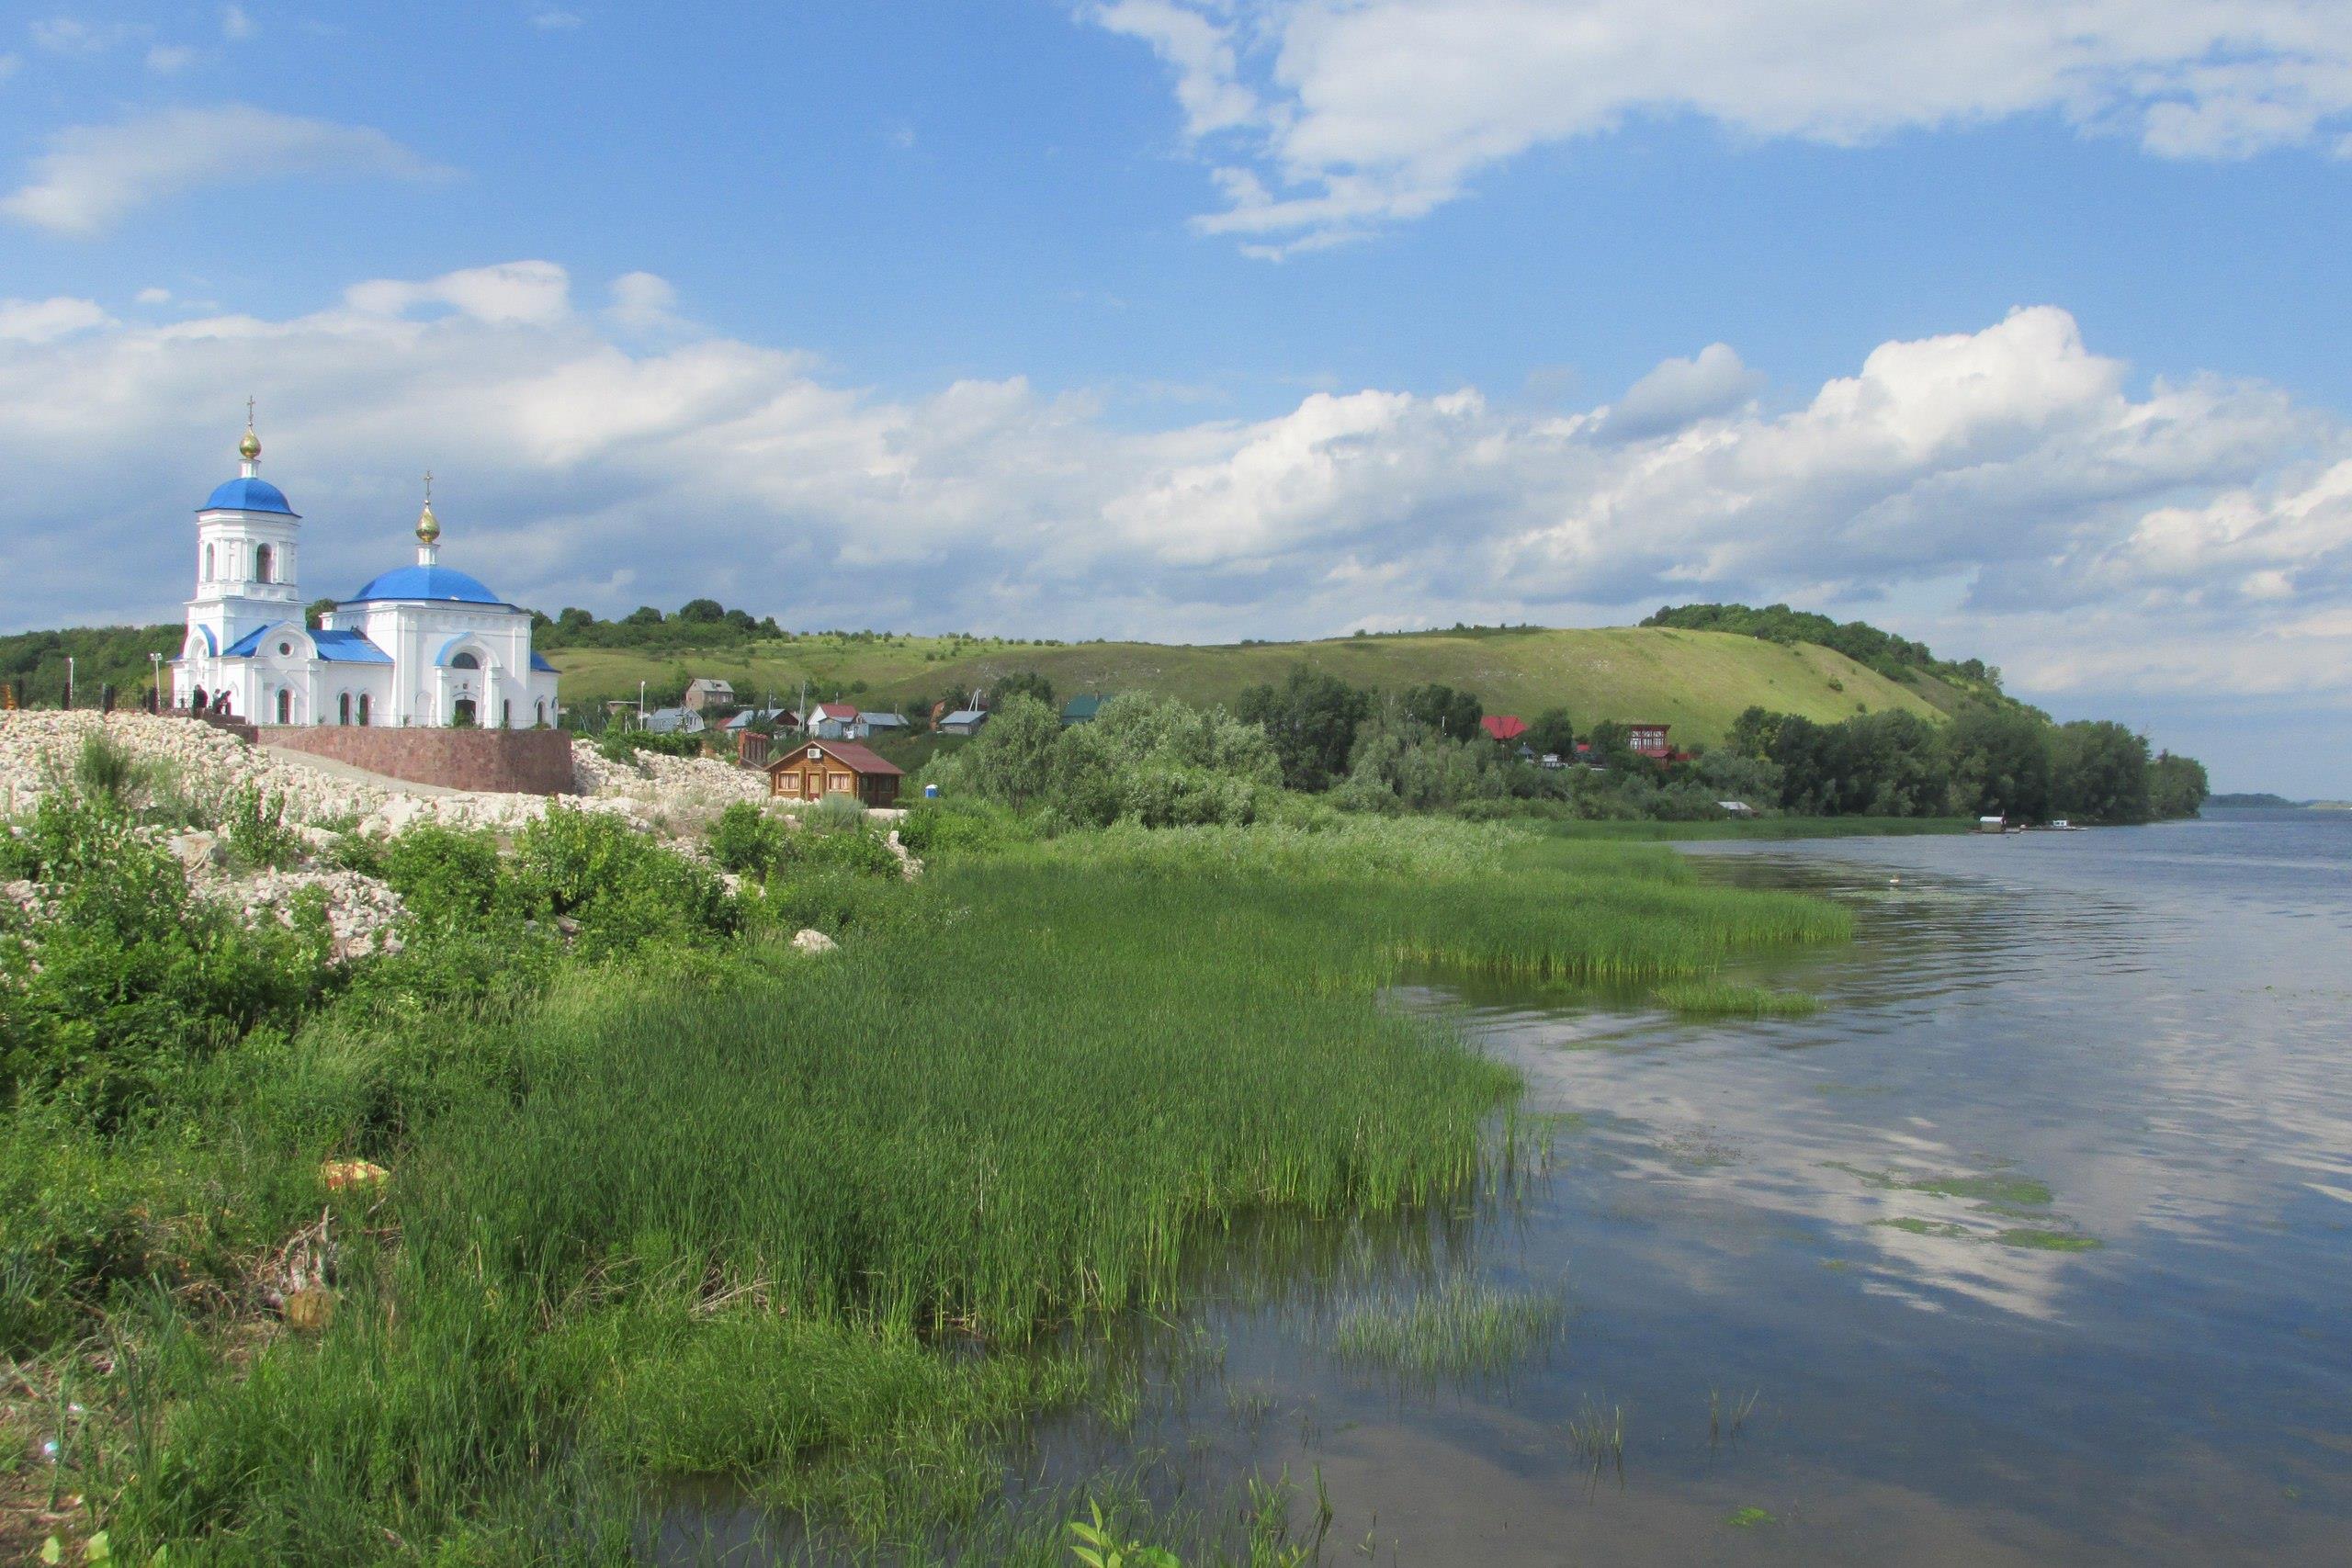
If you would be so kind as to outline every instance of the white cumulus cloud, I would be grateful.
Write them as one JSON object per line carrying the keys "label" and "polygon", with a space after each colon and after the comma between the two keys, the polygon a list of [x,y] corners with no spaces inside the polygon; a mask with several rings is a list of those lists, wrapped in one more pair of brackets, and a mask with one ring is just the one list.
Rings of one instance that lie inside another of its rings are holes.
{"label": "white cumulus cloud", "polygon": [[109,314],[92,300],[62,296],[36,301],[0,298],[0,341],[30,344],[42,344],[112,322]]}
{"label": "white cumulus cloud", "polygon": [[1540,144],[1606,133],[1641,116],[1700,115],[1742,135],[1854,145],[1908,130],[1962,127],[2027,114],[2056,115],[2089,134],[2127,137],[2160,157],[2231,158],[2280,147],[2329,145],[2352,131],[2352,7],[2296,0],[1128,0],[1083,12],[1101,26],[1148,42],[1168,65],[1192,136],[1216,134],[1225,208],[1200,220],[1205,231],[1240,235],[1266,254],[1351,238],[1456,198],[1478,172]]}
{"label": "white cumulus cloud", "polygon": [[188,505],[225,473],[247,392],[260,396],[268,469],[304,512],[311,589],[330,593],[399,558],[417,471],[435,471],[448,557],[523,603],[615,611],[711,594],[792,622],[1202,639],[1496,620],[1571,624],[1617,620],[1670,600],[1782,598],[1861,615],[1884,598],[1949,609],[1883,617],[1955,654],[1988,657],[2039,698],[2108,690],[2299,696],[2352,711],[2352,429],[2264,384],[2206,377],[2142,387],[2057,308],[2027,308],[1975,330],[1881,344],[1849,374],[1777,400],[1727,345],[1668,360],[1613,405],[1539,412],[1464,389],[1438,397],[1377,387],[1313,394],[1270,417],[1137,427],[1104,417],[1089,395],[1047,396],[1018,376],[953,382],[922,397],[879,398],[822,373],[805,354],[723,336],[644,336],[620,323],[624,308],[672,312],[675,291],[648,274],[616,281],[612,310],[574,310],[564,267],[532,260],[354,287],[333,307],[280,320],[234,314],[118,323],[87,300],[7,306],[0,349],[0,550],[11,563],[0,627],[174,615]]}
{"label": "white cumulus cloud", "polygon": [[425,180],[446,173],[379,130],[231,104],[218,107],[175,109],[110,124],[71,127],[52,134],[25,184],[0,200],[0,211],[19,221],[74,236],[97,234],[139,207],[198,187],[299,175]]}

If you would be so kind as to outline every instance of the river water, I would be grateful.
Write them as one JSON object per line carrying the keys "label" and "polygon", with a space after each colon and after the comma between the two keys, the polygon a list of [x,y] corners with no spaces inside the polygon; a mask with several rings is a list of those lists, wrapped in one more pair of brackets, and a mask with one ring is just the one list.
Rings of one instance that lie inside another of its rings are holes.
{"label": "river water", "polygon": [[[1566,1116],[1549,1167],[1503,1194],[1414,1224],[1335,1235],[1287,1229],[1221,1247],[1194,1313],[1146,1345],[1152,1393],[1129,1425],[1075,1419],[1040,1435],[1033,1474],[1130,1463],[1157,1500],[1216,1517],[1245,1476],[1290,1475],[1296,1532],[1315,1531],[1317,1477],[1331,1511],[1324,1560],[1407,1564],[2352,1562],[2352,813],[2226,812],[2190,824],[2079,833],[1703,846],[1703,874],[1827,894],[1857,911],[1856,943],[1744,976],[1818,993],[1826,1007],[1802,1021],[1698,1024],[1554,994],[1427,987],[1399,999],[1448,1016],[1528,1077],[1530,1110]],[[1348,1364],[1333,1352],[1333,1323],[1365,1293],[1413,1292],[1462,1273],[1564,1303],[1565,1326],[1498,1372],[1436,1381]],[[1580,1448],[1576,1430],[1598,1417],[1623,1444]]]}

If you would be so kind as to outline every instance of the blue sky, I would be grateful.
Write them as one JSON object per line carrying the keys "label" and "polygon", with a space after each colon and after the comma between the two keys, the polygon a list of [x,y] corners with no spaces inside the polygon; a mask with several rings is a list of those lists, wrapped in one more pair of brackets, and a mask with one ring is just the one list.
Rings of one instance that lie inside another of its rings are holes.
{"label": "blue sky", "polygon": [[1688,598],[1792,599],[1989,658],[2053,713],[2117,715],[2209,760],[2222,784],[2352,793],[2352,389],[2343,257],[2352,254],[2352,16],[2297,0],[1927,0],[1905,9],[1843,0],[1159,0],[940,6],[872,1],[834,6],[363,6],[39,8],[0,31],[0,457],[25,479],[0,505],[0,627],[171,616],[184,590],[187,509],[224,471],[246,394],[261,399],[266,468],[309,517],[308,572],[326,592],[398,556],[419,469],[435,468],[452,558],[520,601],[614,611],[707,592],[797,623],[1213,639],[1498,619],[1599,625]]}

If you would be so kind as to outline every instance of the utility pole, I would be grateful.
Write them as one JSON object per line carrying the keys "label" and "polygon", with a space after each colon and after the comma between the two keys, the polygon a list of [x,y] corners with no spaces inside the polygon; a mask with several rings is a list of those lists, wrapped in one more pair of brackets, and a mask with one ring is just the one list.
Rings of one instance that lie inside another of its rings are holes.
{"label": "utility pole", "polygon": [[153,671],[153,711],[160,714],[164,708],[160,680],[160,668],[161,657],[160,652],[151,652],[151,663]]}
{"label": "utility pole", "polygon": [[74,657],[68,655],[68,678],[66,690],[65,707],[70,710],[74,707],[75,679],[75,661]]}
{"label": "utility pole", "polygon": [[647,681],[640,679],[640,695],[639,708],[639,727],[641,731],[645,726],[645,709]]}

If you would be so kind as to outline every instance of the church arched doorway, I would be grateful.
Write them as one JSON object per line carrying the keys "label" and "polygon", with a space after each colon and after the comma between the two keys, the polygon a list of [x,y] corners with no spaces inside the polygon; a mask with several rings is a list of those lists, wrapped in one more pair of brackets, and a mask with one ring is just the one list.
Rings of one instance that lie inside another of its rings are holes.
{"label": "church arched doorway", "polygon": [[277,694],[277,722],[281,725],[290,724],[292,720],[292,705],[290,689],[280,688]]}
{"label": "church arched doorway", "polygon": [[475,700],[469,697],[460,697],[454,703],[452,722],[455,727],[467,728],[475,726],[477,706]]}

